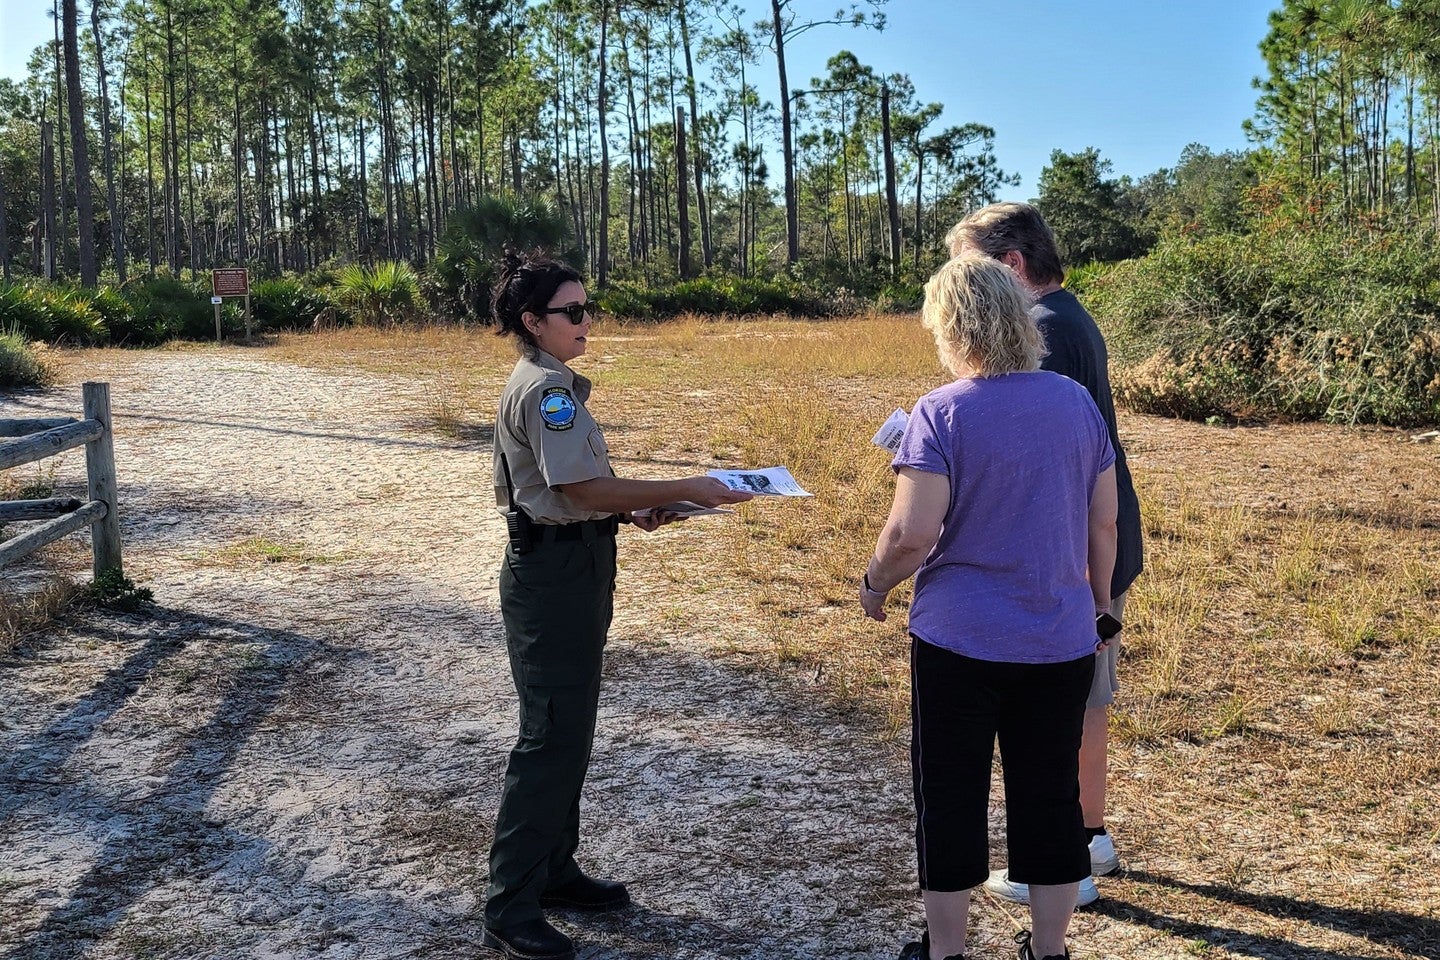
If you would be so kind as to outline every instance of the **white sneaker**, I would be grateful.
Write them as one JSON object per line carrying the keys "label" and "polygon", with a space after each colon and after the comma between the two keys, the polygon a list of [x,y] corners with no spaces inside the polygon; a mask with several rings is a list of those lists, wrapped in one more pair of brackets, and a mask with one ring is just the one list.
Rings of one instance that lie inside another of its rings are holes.
{"label": "white sneaker", "polygon": [[[1029,888],[1027,884],[1010,881],[1007,870],[993,870],[983,885],[984,889],[998,898],[1009,902],[1028,905],[1030,901]],[[1080,882],[1076,903],[1077,908],[1087,906],[1097,901],[1100,896],[1093,877],[1087,877]]]}
{"label": "white sneaker", "polygon": [[1092,868],[1092,877],[1100,877],[1109,876],[1119,871],[1121,866],[1112,838],[1106,833],[1093,837],[1089,842],[1090,857]]}

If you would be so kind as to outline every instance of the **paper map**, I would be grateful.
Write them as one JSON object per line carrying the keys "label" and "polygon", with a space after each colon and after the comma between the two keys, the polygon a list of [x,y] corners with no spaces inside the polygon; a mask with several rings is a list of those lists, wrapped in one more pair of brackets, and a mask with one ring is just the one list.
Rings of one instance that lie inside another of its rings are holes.
{"label": "paper map", "polygon": [[714,477],[733,490],[745,491],[758,496],[810,497],[812,495],[800,487],[787,468],[778,467],[750,470],[709,470],[709,476]]}

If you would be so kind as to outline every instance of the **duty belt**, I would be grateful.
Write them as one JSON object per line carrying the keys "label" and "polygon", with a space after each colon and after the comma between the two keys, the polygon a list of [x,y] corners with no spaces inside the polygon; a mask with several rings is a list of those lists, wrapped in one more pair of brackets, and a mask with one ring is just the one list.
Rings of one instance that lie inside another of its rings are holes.
{"label": "duty belt", "polygon": [[620,521],[618,516],[613,515],[602,519],[576,522],[565,524],[551,524],[535,523],[531,529],[536,544],[545,544],[554,542],[582,540],[587,542],[607,536],[614,536],[617,532]]}

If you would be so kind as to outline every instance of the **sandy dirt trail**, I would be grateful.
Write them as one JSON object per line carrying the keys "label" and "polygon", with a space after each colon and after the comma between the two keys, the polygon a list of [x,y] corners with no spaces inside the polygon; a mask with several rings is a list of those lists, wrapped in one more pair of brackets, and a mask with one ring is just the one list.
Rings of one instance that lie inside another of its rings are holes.
{"label": "sandy dirt trail", "polygon": [[[504,530],[487,502],[488,445],[448,440],[417,427],[402,400],[424,395],[425,383],[306,369],[232,350],[106,354],[85,376],[112,382],[127,573],[156,592],[152,615],[88,614],[0,660],[0,953],[8,958],[477,957],[485,861],[506,751],[513,741],[515,701],[496,610],[495,581]],[[680,624],[665,624],[667,644],[623,581],[585,810],[584,864],[631,883],[638,907],[604,920],[558,915],[587,958],[890,958],[919,921],[911,869],[909,782],[893,748],[859,732],[787,683],[715,657]],[[77,386],[0,402],[0,417],[74,414]],[[54,476],[61,492],[83,488],[83,455],[66,454]]]}

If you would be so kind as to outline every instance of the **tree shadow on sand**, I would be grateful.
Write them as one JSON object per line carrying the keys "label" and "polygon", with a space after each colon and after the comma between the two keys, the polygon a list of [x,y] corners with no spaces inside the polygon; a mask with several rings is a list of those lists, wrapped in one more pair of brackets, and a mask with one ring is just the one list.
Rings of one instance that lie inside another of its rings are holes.
{"label": "tree shadow on sand", "polygon": [[[132,905],[148,891],[177,876],[201,874],[240,846],[262,843],[206,816],[206,808],[252,733],[277,704],[296,669],[324,652],[326,645],[315,638],[157,606],[148,620],[135,617],[74,626],[74,633],[134,642],[138,648],[80,699],[0,762],[0,829],[15,812],[31,805],[106,824],[106,839],[94,853],[91,868],[65,887],[66,897],[34,928],[20,934],[8,960],[25,960],[82,955],[111,932]],[[140,798],[113,795],[115,791],[65,769],[68,762],[149,682],[165,660],[206,635],[221,635],[227,643],[247,643],[255,653],[251,662],[229,674],[230,682],[205,723],[184,737],[161,783]],[[23,659],[11,658],[4,668],[8,673],[25,669]],[[116,831],[107,826],[122,819],[130,828]],[[178,853],[169,841],[178,836],[185,839]]]}

